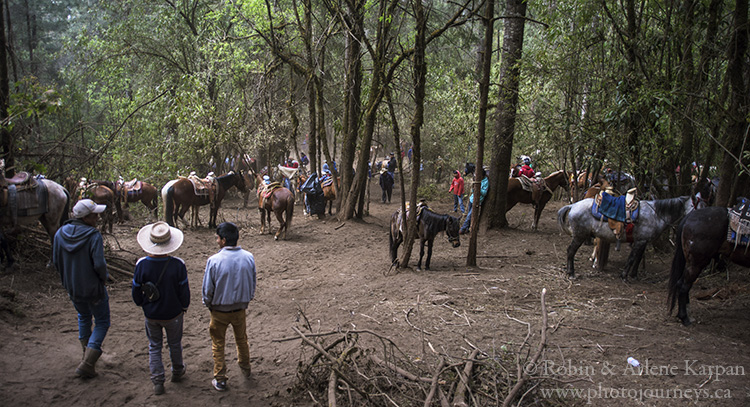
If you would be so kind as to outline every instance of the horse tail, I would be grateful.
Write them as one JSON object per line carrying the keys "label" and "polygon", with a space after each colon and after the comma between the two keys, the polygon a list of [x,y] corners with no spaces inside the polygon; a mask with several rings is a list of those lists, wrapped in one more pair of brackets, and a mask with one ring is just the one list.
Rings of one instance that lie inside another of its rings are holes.
{"label": "horse tail", "polygon": [[174,186],[170,186],[167,190],[164,199],[165,211],[165,215],[166,221],[170,226],[174,226],[174,196],[173,198],[174,192]]}
{"label": "horse tail", "polygon": [[65,205],[58,224],[58,228],[69,219],[70,205],[70,195],[68,191],[64,188],[63,187],[64,194],[65,192],[66,200]]}
{"label": "horse tail", "polygon": [[668,288],[668,294],[669,314],[671,315],[677,300],[679,287],[678,282],[682,279],[686,265],[686,258],[682,246],[682,234],[684,225],[684,221],[678,228],[676,232],[676,244],[675,253],[673,258]]}
{"label": "horse tail", "polygon": [[568,216],[571,209],[571,205],[567,205],[558,210],[557,218],[558,225],[561,230],[569,235],[572,235],[572,231],[567,221]]}
{"label": "horse tail", "polygon": [[292,221],[294,210],[294,200],[293,195],[290,200],[287,202],[286,215],[286,229],[285,234],[290,229]]}

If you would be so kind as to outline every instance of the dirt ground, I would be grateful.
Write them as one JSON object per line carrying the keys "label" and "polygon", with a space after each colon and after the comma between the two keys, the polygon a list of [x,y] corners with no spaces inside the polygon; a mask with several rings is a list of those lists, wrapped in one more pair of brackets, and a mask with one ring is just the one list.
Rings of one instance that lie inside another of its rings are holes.
{"label": "dirt ground", "polygon": [[[208,405],[299,406],[316,405],[309,396],[291,394],[302,352],[299,340],[278,341],[296,336],[292,328],[308,320],[316,332],[354,329],[375,331],[392,339],[411,360],[431,372],[437,364],[436,352],[452,358],[466,357],[474,346],[492,357],[517,350],[531,328],[531,343],[535,349],[540,337],[542,288],[547,288],[548,342],[543,361],[531,373],[550,378],[537,384],[520,404],[579,405],[690,405],[744,406],[750,402],[750,316],[750,281],[747,270],[731,267],[729,271],[702,276],[693,291],[692,314],[697,323],[687,328],[666,313],[666,285],[672,253],[647,252],[647,265],[639,280],[624,284],[618,277],[628,249],[612,253],[609,266],[602,274],[591,269],[588,257],[592,246],[583,246],[576,258],[578,280],[570,281],[564,277],[565,252],[570,238],[557,229],[556,212],[564,202],[549,202],[536,233],[530,230],[532,207],[522,204],[507,214],[512,227],[479,235],[478,268],[465,267],[469,236],[462,236],[462,245],[454,250],[442,237],[436,241],[431,271],[402,270],[389,273],[387,230],[389,219],[398,204],[380,204],[375,188],[364,221],[305,218],[297,205],[288,241],[274,241],[271,235],[258,235],[260,221],[256,209],[241,209],[241,200],[234,196],[224,203],[220,217],[241,226],[240,245],[256,256],[259,287],[247,313],[253,372],[251,380],[241,379],[232,335],[228,333],[229,391],[220,394],[211,387],[212,363],[208,312],[201,303],[201,285],[206,259],[217,251],[213,229],[186,230],[184,245],[174,254],[186,260],[192,297],[184,328],[184,356],[189,371],[182,383],[166,383],[166,394],[156,397],[149,379],[143,313],[131,300],[129,277],[113,272],[109,287],[112,325],[105,340],[97,378],[84,381],[72,375],[81,355],[77,334],[76,314],[53,269],[44,267],[49,253],[43,249],[20,255],[23,264],[0,275],[0,382],[0,398],[5,406],[47,405],[66,406],[97,405],[158,406]],[[139,228],[146,223],[145,212],[139,211],[132,221],[116,226],[114,236],[105,236],[105,243],[118,255],[133,260],[143,255],[134,239]],[[435,211],[442,214],[453,208],[447,192],[445,201],[429,203]],[[584,394],[545,394],[556,389],[583,389]],[[645,369],[628,369],[627,357],[637,358]],[[415,246],[411,264],[416,264],[419,246]],[[701,291],[706,300],[695,299]],[[201,214],[206,223],[206,208]]]}

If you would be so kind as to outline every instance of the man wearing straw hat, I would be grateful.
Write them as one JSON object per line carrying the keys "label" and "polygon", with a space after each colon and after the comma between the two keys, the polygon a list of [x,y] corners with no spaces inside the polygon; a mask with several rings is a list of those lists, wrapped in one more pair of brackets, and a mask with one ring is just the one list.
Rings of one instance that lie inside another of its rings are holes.
{"label": "man wearing straw hat", "polygon": [[172,367],[171,382],[179,382],[187,371],[182,356],[182,343],[184,314],[190,304],[190,294],[186,267],[183,260],[169,255],[180,247],[183,241],[183,232],[161,221],[142,227],[137,236],[138,243],[148,256],[139,259],[136,264],[132,286],[132,296],[135,304],[142,307],[145,317],[145,328],[149,343],[149,366],[151,380],[154,386],[154,394],[159,395],[164,393],[165,372],[162,360],[163,333],[166,333]]}
{"label": "man wearing straw hat", "polygon": [[217,241],[220,251],[208,259],[203,280],[202,291],[203,303],[210,309],[210,322],[209,331],[212,341],[212,351],[214,364],[212,384],[217,391],[227,391],[227,370],[225,358],[226,329],[232,324],[238,355],[238,363],[245,377],[249,377],[251,371],[248,340],[246,329],[246,311],[249,301],[253,300],[256,284],[256,273],[254,255],[238,246],[239,230],[233,223],[225,222],[216,227]]}
{"label": "man wearing straw hat", "polygon": [[[78,324],[79,340],[83,349],[83,359],[79,364],[75,372],[76,376],[86,378],[96,377],[95,365],[102,353],[101,346],[110,326],[110,316],[109,299],[105,283],[108,277],[107,265],[104,256],[103,239],[96,227],[99,214],[105,210],[106,205],[98,205],[90,199],[82,199],[75,204],[72,211],[73,219],[69,220],[59,229],[54,237],[52,259],[61,277],[62,284],[68,293],[78,314]],[[94,326],[92,331],[92,317],[94,321]]]}

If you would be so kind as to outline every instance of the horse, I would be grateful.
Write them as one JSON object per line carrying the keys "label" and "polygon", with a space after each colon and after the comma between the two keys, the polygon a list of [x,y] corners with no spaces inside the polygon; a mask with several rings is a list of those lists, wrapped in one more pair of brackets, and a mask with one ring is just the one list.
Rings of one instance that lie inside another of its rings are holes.
{"label": "horse", "polygon": [[[435,236],[441,232],[445,231],[446,238],[452,244],[453,249],[460,246],[459,232],[460,226],[460,219],[447,214],[438,214],[429,209],[425,206],[418,212],[417,221],[417,229],[420,242],[420,255],[416,270],[421,272],[421,266],[424,255],[425,243],[427,243],[428,249],[425,264],[425,270],[429,270]],[[390,225],[389,242],[392,265],[393,263],[398,268],[397,251],[404,239],[401,211],[397,210],[392,216]]]}
{"label": "horse", "polygon": [[532,230],[537,230],[539,219],[546,204],[552,197],[552,193],[561,186],[568,191],[568,176],[564,170],[559,170],[544,178],[544,184],[543,189],[536,200],[534,194],[530,191],[524,190],[520,178],[510,178],[508,182],[506,212],[513,208],[517,203],[532,204],[535,209],[532,225]]}
{"label": "horse", "polygon": [[[669,226],[676,223],[684,216],[692,211],[694,206],[689,196],[683,196],[677,198],[640,202],[640,212],[638,217],[634,222],[632,249],[620,277],[626,282],[628,275],[637,278],[637,267],[640,263],[648,243],[658,236]],[[603,242],[609,243],[617,241],[617,238],[607,222],[595,219],[591,212],[595,200],[590,198],[562,207],[557,214],[557,219],[559,228],[573,237],[567,251],[567,274],[570,279],[575,279],[574,266],[575,254],[583,243],[591,236],[598,238]]]}
{"label": "horse", "polygon": [[[19,174],[11,179],[5,179],[4,174],[4,160],[0,160],[0,225],[9,226],[14,230],[5,232],[9,234],[15,231],[17,226],[27,226],[40,222],[45,229],[51,242],[62,223],[67,220],[70,207],[70,201],[68,193],[60,184],[46,178],[36,179],[37,184],[35,188],[22,189],[30,180],[20,181]],[[42,207],[22,209],[10,207],[11,195],[10,187],[15,185],[17,190],[15,194],[16,202],[20,202],[20,196],[26,197],[32,194],[37,195],[38,188],[46,188],[46,196],[47,206],[44,212]],[[27,177],[31,176],[27,173],[21,173]],[[10,213],[17,210],[15,214]]]}
{"label": "horse", "polygon": [[693,322],[688,313],[689,291],[703,269],[708,266],[711,261],[721,255],[728,257],[732,262],[744,267],[750,267],[750,252],[746,246],[735,245],[727,240],[727,232],[729,224],[728,209],[723,207],[710,207],[694,211],[686,216],[679,226],[677,232],[677,245],[672,263],[668,289],[668,301],[670,315],[677,301],[678,311],[677,316],[686,327]]}
{"label": "horse", "polygon": [[95,203],[106,206],[105,210],[101,215],[102,222],[101,231],[103,233],[108,229],[109,233],[112,234],[114,219],[113,208],[115,208],[116,199],[114,191],[107,184],[114,186],[110,181],[96,181],[86,184],[82,181],[80,184],[76,184],[74,191],[77,201],[81,199],[86,198],[93,200]]}
{"label": "horse", "polygon": [[268,230],[270,234],[271,220],[271,213],[274,213],[280,225],[273,239],[277,241],[283,230],[283,239],[286,240],[286,235],[292,221],[294,209],[294,197],[292,193],[289,189],[282,187],[275,188],[270,191],[266,191],[266,184],[264,183],[260,174],[252,173],[256,177],[258,201],[258,208],[261,220],[261,229],[260,234],[266,234],[266,217],[268,221]]}
{"label": "horse", "polygon": [[[236,187],[242,192],[246,191],[244,177],[240,174],[230,171],[229,173],[216,177],[214,182],[216,186],[215,195],[212,199],[210,193],[205,195],[197,195],[192,182],[186,178],[180,178],[176,180],[169,181],[162,189],[165,209],[165,215],[167,223],[171,226],[175,226],[175,215],[182,221],[186,228],[188,224],[184,219],[184,215],[190,207],[197,207],[210,204],[209,227],[214,228],[217,226],[216,219],[223,199],[227,191],[232,187]],[[197,223],[193,223],[192,227],[197,227]]]}
{"label": "horse", "polygon": [[123,219],[122,207],[120,201],[124,202],[124,207],[127,208],[130,202],[142,202],[145,207],[153,214],[155,219],[158,220],[158,201],[159,191],[155,186],[143,181],[138,181],[133,185],[136,186],[140,183],[140,189],[129,189],[126,183],[118,182],[114,184],[114,191],[116,195],[115,205],[119,219],[122,221]]}

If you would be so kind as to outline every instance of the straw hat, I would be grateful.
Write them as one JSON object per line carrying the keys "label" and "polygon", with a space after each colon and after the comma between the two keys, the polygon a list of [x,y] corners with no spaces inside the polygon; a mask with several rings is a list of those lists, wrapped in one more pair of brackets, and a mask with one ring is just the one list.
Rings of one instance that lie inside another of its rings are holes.
{"label": "straw hat", "polygon": [[383,174],[388,171],[387,170],[386,168],[381,168],[380,173],[381,174]]}
{"label": "straw hat", "polygon": [[140,229],[137,236],[137,240],[139,244],[146,253],[157,255],[162,255],[172,253],[180,247],[183,241],[183,232],[177,228],[171,227],[165,222],[161,221],[147,225]]}

